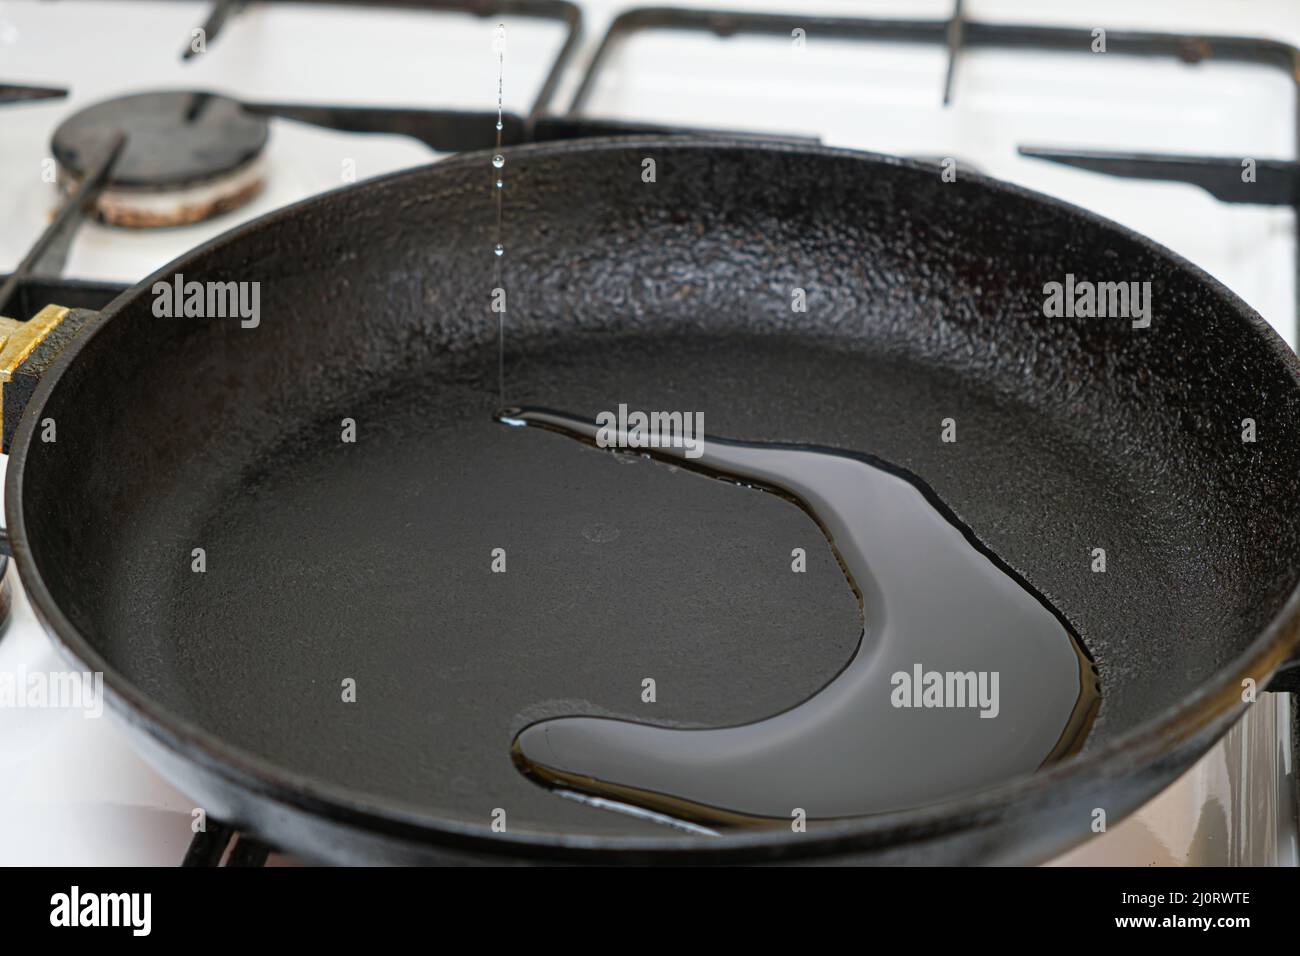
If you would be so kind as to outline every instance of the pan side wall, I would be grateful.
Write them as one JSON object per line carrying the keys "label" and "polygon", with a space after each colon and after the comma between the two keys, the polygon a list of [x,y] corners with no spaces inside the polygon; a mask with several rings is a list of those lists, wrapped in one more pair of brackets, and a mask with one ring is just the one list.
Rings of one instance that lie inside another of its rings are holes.
{"label": "pan side wall", "polygon": [[[709,348],[717,374],[667,382],[644,397],[670,408],[703,409],[716,433],[869,451],[923,475],[957,514],[1076,624],[1102,669],[1106,700],[1098,743],[1169,707],[1244,649],[1281,605],[1300,572],[1300,526],[1291,504],[1300,490],[1300,432],[1294,372],[1242,304],[1138,241],[1085,217],[971,180],[943,184],[938,172],[851,157],[733,147],[647,144],[512,153],[500,282],[509,295],[510,366],[529,396],[597,408],[627,365],[647,350]],[[222,498],[299,441],[306,425],[362,396],[431,378],[491,397],[496,390],[494,221],[488,166],[465,161],[362,186],[243,230],[175,266],[190,279],[261,282],[261,326],[154,317],[148,287],[98,331],[41,412],[61,422],[58,452],[32,444],[24,503],[32,549],[48,589],[110,662],[127,647],[132,602],[167,601],[143,580],[124,590],[120,554],[135,536],[186,538],[157,518]],[[1095,281],[1151,281],[1152,328],[1137,331],[1125,320],[1048,318],[1043,312],[1044,284],[1070,275]],[[936,439],[946,416],[958,420],[960,456]],[[1104,577],[1088,571],[1091,546],[1107,546],[1111,568]],[[905,403],[888,406],[890,376],[913,383]],[[1241,419],[1255,418],[1260,441],[1241,443]],[[656,181],[642,181],[643,159],[656,159]],[[791,309],[794,289],[805,291],[807,312]]]}

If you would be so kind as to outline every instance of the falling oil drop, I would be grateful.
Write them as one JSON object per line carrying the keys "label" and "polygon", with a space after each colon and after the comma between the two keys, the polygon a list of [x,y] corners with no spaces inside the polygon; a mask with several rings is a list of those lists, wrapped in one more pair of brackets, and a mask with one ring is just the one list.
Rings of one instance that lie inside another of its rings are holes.
{"label": "falling oil drop", "polygon": [[495,168],[500,169],[504,167],[505,163],[505,157],[499,153],[493,156],[492,163]]}
{"label": "falling oil drop", "polygon": [[[696,458],[687,457],[683,446],[629,449],[687,470],[785,498],[814,518],[863,607],[863,632],[853,659],[816,694],[784,712],[743,725],[706,729],[679,729],[615,719],[574,716],[544,720],[525,727],[513,741],[512,756],[519,770],[535,782],[595,805],[696,828],[788,826],[798,810],[811,822],[917,807],[993,786],[1070,755],[1083,745],[1102,702],[1096,670],[1068,622],[976,538],[919,478],[870,456],[823,448],[742,442],[706,437]],[[592,422],[544,409],[510,408],[496,415],[503,424],[539,427],[593,445],[601,431]],[[615,444],[626,448],[630,435],[614,432]]]}

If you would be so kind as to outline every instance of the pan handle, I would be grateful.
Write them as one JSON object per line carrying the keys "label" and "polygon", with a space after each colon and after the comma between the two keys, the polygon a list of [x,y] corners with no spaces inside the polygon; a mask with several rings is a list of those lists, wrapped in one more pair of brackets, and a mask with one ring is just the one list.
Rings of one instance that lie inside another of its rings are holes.
{"label": "pan handle", "polygon": [[88,309],[71,309],[56,305],[48,305],[26,322],[0,317],[0,421],[2,428],[0,435],[0,450],[8,454],[13,435],[38,382],[55,358],[98,313]]}
{"label": "pan handle", "polygon": [[[56,305],[48,305],[26,322],[0,315],[0,452],[9,453],[13,435],[39,380],[54,360],[73,339],[99,312],[89,309],[73,309]],[[0,578],[7,571],[12,549],[7,529],[0,524]],[[9,584],[0,584],[0,625],[8,619],[7,600]]]}

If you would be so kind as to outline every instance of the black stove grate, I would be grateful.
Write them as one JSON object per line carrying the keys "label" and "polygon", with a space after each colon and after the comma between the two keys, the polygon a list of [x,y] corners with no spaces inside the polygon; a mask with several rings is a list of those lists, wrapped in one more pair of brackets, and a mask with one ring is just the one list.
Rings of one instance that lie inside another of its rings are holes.
{"label": "black stove grate", "polygon": [[[306,103],[242,103],[247,112],[292,119],[342,131],[392,133],[410,136],[439,151],[461,151],[518,143],[528,138],[533,121],[547,109],[559,81],[582,37],[582,18],[579,6],[566,0],[321,0],[277,0],[283,3],[322,4],[397,8],[480,17],[515,16],[560,22],[566,35],[526,116],[501,114],[502,129],[498,138],[496,111],[484,111],[352,106]],[[57,287],[68,294],[62,299],[40,299],[38,295],[51,291],[55,279],[61,275],[73,237],[111,178],[115,159],[123,153],[123,143],[116,141],[91,161],[82,181],[12,274],[0,280],[0,315],[27,320],[52,300],[69,306],[92,305],[100,296],[86,284]],[[216,0],[203,26],[206,43],[214,41],[230,18],[246,8],[246,0]],[[0,105],[66,96],[66,90],[31,86],[0,85]],[[193,47],[187,44],[183,58],[192,59]]]}
{"label": "black stove grate", "polygon": [[[617,46],[638,32],[663,29],[710,33],[719,37],[742,35],[790,36],[793,29],[841,40],[937,44],[946,47],[949,56],[942,84],[943,104],[952,102],[961,51],[975,48],[1048,51],[1092,55],[1093,29],[972,21],[965,16],[962,0],[955,0],[952,16],[942,19],[917,20],[747,12],[647,6],[626,10],[612,21],[588,64],[565,115],[546,119],[546,129],[569,135],[585,130],[632,131],[646,126],[626,119],[598,119],[585,115],[595,83]],[[1188,183],[1199,186],[1221,201],[1232,203],[1292,206],[1300,218],[1300,163],[1295,159],[1256,159],[1254,182],[1242,181],[1242,157],[1186,155],[1067,149],[1024,145],[1022,155],[1120,177]],[[1107,54],[1172,59],[1191,64],[1214,61],[1264,65],[1285,71],[1296,89],[1290,122],[1300,151],[1300,49],[1286,42],[1255,37],[1106,29],[1105,40]],[[1300,245],[1297,241],[1296,258],[1297,335],[1300,339]]]}

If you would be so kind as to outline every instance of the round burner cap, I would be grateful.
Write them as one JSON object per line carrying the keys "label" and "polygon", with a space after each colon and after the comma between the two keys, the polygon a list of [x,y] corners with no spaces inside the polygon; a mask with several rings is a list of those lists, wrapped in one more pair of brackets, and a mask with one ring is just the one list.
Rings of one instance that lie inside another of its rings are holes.
{"label": "round burner cap", "polygon": [[194,91],[166,91],[130,95],[91,105],[68,118],[55,131],[52,143],[53,155],[66,174],[79,181],[118,129],[129,137],[106,185],[114,189],[167,190],[185,188],[233,175],[257,159],[268,139],[267,119],[246,112],[238,101],[216,94]]}

